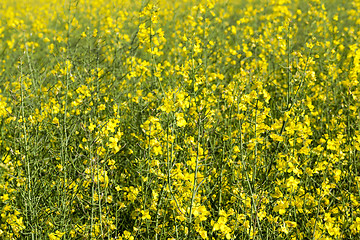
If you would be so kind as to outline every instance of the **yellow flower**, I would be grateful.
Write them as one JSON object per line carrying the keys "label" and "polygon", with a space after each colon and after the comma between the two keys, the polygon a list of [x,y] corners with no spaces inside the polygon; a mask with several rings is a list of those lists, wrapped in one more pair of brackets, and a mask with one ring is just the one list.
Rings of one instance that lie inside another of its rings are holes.
{"label": "yellow flower", "polygon": [[199,232],[200,235],[202,239],[208,239],[207,232],[203,229],[202,228]]}
{"label": "yellow flower", "polygon": [[109,138],[109,142],[108,144],[109,148],[113,150],[113,153],[117,153],[120,149],[119,145],[118,147],[118,143],[119,139],[116,137],[111,137]]}
{"label": "yellow flower", "polygon": [[284,215],[286,211],[286,210],[289,206],[289,202],[285,200],[286,201],[278,200],[276,206],[274,207],[274,211],[279,213],[280,215]]}
{"label": "yellow flower", "polygon": [[52,233],[48,234],[50,240],[60,240],[61,238],[65,233],[63,232],[61,232],[57,230],[55,233]]}
{"label": "yellow flower", "polygon": [[288,227],[294,228],[298,225],[297,224],[296,222],[289,221],[285,221],[285,225]]}
{"label": "yellow flower", "polygon": [[278,141],[281,142],[285,139],[281,136],[276,134],[271,134],[270,136],[274,141]]}
{"label": "yellow flower", "polygon": [[240,151],[239,147],[238,146],[234,146],[233,149],[234,154],[235,153],[239,153]]}
{"label": "yellow flower", "polygon": [[279,188],[280,187],[275,187],[275,193],[270,195],[274,198],[279,198],[283,197],[283,195]]}
{"label": "yellow flower", "polygon": [[9,199],[9,194],[3,194],[5,195],[1,196],[1,199],[3,202]]}
{"label": "yellow flower", "polygon": [[91,122],[89,126],[88,125],[88,129],[92,132],[96,127],[96,125]]}
{"label": "yellow flower", "polygon": [[353,233],[357,233],[360,232],[360,218],[358,217],[356,217],[356,219],[350,227],[350,229]]}
{"label": "yellow flower", "polygon": [[287,180],[287,181],[286,185],[289,191],[291,192],[296,190],[298,185],[300,182],[301,181],[297,179],[292,176]]}
{"label": "yellow flower", "polygon": [[175,113],[175,114],[177,121],[177,126],[179,127],[183,127],[187,125],[187,123],[183,116],[183,113]]}
{"label": "yellow flower", "polygon": [[53,124],[58,125],[59,125],[59,119],[56,117],[54,117],[52,121]]}
{"label": "yellow flower", "polygon": [[141,216],[142,220],[147,220],[145,219],[151,220],[151,215],[150,217],[149,210],[147,209],[145,210],[141,210],[142,218]]}

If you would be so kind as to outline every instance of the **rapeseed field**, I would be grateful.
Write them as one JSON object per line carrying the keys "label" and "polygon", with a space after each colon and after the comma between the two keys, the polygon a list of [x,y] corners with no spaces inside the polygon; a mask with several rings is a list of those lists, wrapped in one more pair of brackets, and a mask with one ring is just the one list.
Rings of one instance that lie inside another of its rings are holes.
{"label": "rapeseed field", "polygon": [[139,239],[171,240],[176,239],[302,239],[321,240],[360,239],[360,0],[354,0],[143,0],[2,0],[0,7],[0,239],[47,239],[51,240],[78,239],[134,240]]}

